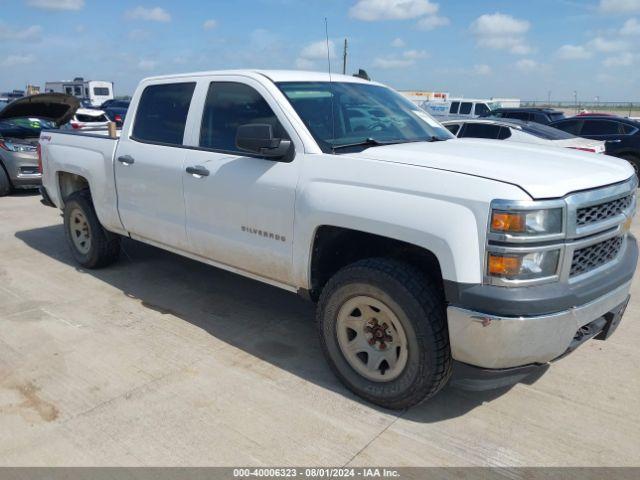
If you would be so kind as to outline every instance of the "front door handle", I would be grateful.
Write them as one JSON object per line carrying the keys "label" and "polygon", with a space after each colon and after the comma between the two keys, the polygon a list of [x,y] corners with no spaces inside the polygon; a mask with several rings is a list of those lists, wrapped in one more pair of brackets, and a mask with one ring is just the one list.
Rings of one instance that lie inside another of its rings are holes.
{"label": "front door handle", "polygon": [[204,177],[209,176],[210,173],[208,169],[203,166],[199,165],[194,165],[196,166],[190,166],[186,168],[186,172],[194,176],[200,177]]}
{"label": "front door handle", "polygon": [[121,163],[122,163],[126,165],[130,165],[134,163],[135,162],[134,158],[129,155],[123,155],[125,156],[120,156],[116,159]]}

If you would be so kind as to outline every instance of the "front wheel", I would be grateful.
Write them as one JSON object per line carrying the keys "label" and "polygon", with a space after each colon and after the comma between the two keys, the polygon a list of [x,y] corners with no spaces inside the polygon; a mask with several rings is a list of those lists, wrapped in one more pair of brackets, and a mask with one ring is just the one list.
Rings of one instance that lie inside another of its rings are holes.
{"label": "front wheel", "polygon": [[451,374],[452,361],[449,344],[444,301],[441,292],[432,281],[418,270],[404,263],[387,259],[367,259],[345,267],[330,280],[324,289],[318,305],[317,318],[323,349],[330,365],[340,380],[354,393],[382,407],[400,409],[415,405],[435,395],[447,382]]}
{"label": "front wheel", "polygon": [[116,261],[119,256],[120,248],[119,237],[103,228],[97,216],[88,192],[78,192],[73,194],[66,199],[63,214],[66,237],[73,256],[78,263],[84,267],[92,269],[104,267],[109,265]]}

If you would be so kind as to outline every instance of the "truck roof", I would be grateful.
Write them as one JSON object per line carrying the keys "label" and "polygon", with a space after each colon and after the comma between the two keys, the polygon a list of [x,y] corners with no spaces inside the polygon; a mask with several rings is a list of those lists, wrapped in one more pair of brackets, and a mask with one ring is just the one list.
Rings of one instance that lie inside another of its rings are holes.
{"label": "truck roof", "polygon": [[150,81],[185,78],[221,75],[241,75],[253,77],[265,77],[274,82],[291,82],[302,81],[329,82],[327,81],[372,84],[380,85],[379,83],[348,75],[332,73],[330,77],[328,72],[305,71],[295,70],[270,70],[248,69],[240,69],[236,70],[219,70],[176,74],[157,76],[145,78],[143,81]]}

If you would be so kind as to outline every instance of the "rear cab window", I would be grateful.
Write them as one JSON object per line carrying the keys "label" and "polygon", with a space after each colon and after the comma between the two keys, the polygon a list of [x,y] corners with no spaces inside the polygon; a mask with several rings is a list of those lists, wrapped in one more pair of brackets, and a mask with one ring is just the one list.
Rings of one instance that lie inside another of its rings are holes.
{"label": "rear cab window", "polygon": [[132,135],[133,140],[149,143],[155,143],[173,146],[178,146],[183,144],[184,135],[187,117],[195,86],[195,82],[179,83],[152,85],[145,87],[138,104]]}

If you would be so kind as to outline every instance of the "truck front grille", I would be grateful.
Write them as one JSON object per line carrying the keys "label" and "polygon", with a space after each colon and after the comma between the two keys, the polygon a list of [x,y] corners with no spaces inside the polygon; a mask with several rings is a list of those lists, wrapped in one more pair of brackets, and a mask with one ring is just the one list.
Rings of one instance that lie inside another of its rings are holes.
{"label": "truck front grille", "polygon": [[618,236],[606,240],[574,251],[570,272],[570,276],[572,277],[586,273],[599,267],[615,259],[620,252],[623,242],[623,236]]}
{"label": "truck front grille", "polygon": [[632,204],[633,198],[633,193],[624,197],[603,203],[586,207],[580,208],[577,211],[577,226],[581,227],[609,219],[614,217],[628,210]]}

